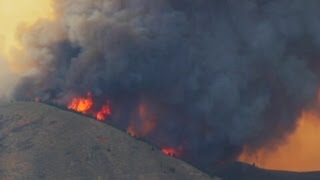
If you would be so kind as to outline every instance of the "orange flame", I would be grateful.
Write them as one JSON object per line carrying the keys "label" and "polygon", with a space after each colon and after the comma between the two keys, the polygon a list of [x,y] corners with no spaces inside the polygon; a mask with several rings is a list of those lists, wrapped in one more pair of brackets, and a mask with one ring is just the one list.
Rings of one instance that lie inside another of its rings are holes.
{"label": "orange flame", "polygon": [[96,118],[100,121],[106,121],[107,119],[107,117],[111,116],[112,112],[111,114],[111,108],[108,102],[107,104],[103,106],[101,110],[97,113]]}
{"label": "orange flame", "polygon": [[281,170],[298,171],[320,171],[320,143],[319,139],[320,135],[320,120],[319,116],[312,112],[304,112],[300,118],[298,122],[297,128],[294,133],[289,136],[288,137],[285,142],[275,149],[262,148],[256,152],[252,153],[247,149],[240,155],[239,160],[245,162],[253,164],[254,163],[258,166],[269,169]]}
{"label": "orange flame", "polygon": [[68,109],[72,110],[85,114],[87,114],[89,110],[93,107],[94,103],[93,102],[92,95],[89,91],[87,94],[87,97],[83,98],[77,98],[71,99],[73,100],[69,103],[68,108]]}
{"label": "orange flame", "polygon": [[81,97],[73,98],[69,104],[68,105],[68,109],[76,111],[84,114],[88,114],[93,116],[96,117],[97,120],[102,121],[106,121],[112,114],[110,103],[108,102],[104,105],[101,107],[100,111],[96,112],[94,106],[95,106],[94,101],[92,97],[92,93],[90,92],[88,92],[86,97],[82,98]]}

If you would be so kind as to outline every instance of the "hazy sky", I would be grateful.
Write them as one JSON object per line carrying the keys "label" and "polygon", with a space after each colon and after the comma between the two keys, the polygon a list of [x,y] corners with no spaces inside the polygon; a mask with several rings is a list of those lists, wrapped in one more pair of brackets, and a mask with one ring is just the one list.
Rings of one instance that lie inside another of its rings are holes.
{"label": "hazy sky", "polygon": [[42,18],[52,17],[52,12],[50,2],[50,0],[0,0],[0,20],[1,24],[0,33],[0,98],[3,98],[3,96],[8,96],[10,92],[15,84],[18,77],[29,70],[23,67],[24,61],[23,63],[20,59],[16,59],[12,52],[10,52],[12,48],[22,48],[19,44],[17,37],[17,32],[20,27],[27,25],[32,25],[38,20]]}

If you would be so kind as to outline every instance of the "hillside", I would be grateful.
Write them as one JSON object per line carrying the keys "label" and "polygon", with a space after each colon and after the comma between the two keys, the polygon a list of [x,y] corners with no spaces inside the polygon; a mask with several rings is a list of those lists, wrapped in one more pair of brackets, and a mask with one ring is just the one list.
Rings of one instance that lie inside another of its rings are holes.
{"label": "hillside", "polygon": [[259,168],[252,165],[247,164],[239,162],[234,162],[217,168],[213,173],[221,177],[225,180],[257,180],[255,179],[262,180],[319,180],[320,178],[320,172],[294,172],[284,171],[268,170]]}
{"label": "hillside", "polygon": [[155,148],[150,145],[135,139],[123,132],[106,124],[94,120],[74,113],[65,111],[46,105],[38,103],[17,102],[0,104],[0,179],[95,179],[99,180],[110,179],[132,180],[136,179],[147,180],[170,179],[179,179],[183,180],[194,179],[200,180],[215,179],[210,177],[204,173],[182,161],[176,159],[165,155]]}

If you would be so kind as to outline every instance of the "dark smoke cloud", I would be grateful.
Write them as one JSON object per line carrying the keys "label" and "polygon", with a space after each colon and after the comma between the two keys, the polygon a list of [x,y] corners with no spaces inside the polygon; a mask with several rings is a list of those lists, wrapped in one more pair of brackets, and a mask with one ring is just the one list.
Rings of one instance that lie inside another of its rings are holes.
{"label": "dark smoke cloud", "polygon": [[53,22],[40,22],[25,33],[20,34],[23,45],[28,48],[28,57],[34,61],[38,70],[37,74],[25,78],[15,92],[17,99],[26,99],[38,96],[46,100],[64,103],[74,95],[84,95],[88,91],[92,91],[98,100],[110,98],[116,110],[115,119],[124,127],[128,124],[133,110],[142,99],[148,104],[153,113],[158,119],[158,125],[153,133],[148,136],[154,143],[163,146],[184,146],[187,152],[186,159],[196,164],[207,167],[217,161],[231,159],[237,155],[246,144],[253,150],[267,144],[278,144],[284,136],[294,130],[297,118],[303,109],[311,106],[316,97],[319,81],[320,11],[320,1],[316,0],[303,1],[299,0],[196,0],[86,0],[55,0],[55,8],[57,12],[57,20]]}

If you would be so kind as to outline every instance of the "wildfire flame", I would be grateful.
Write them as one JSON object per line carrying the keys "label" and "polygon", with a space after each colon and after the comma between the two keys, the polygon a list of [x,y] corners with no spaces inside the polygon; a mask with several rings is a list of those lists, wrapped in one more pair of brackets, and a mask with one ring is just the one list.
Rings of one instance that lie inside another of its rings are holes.
{"label": "wildfire flame", "polygon": [[69,104],[68,105],[68,109],[73,110],[80,113],[89,115],[94,116],[97,120],[102,121],[107,121],[108,119],[112,114],[110,103],[108,102],[101,107],[99,111],[96,112],[94,109],[95,105],[94,101],[92,97],[92,93],[90,92],[88,92],[86,97],[79,97],[73,98]]}
{"label": "wildfire flame", "polygon": [[[102,121],[106,121],[112,114],[111,106],[109,100],[100,108],[95,108],[96,104],[94,102],[93,96],[91,92],[88,92],[86,97],[76,97],[72,99],[68,105],[68,109],[76,111],[85,114],[94,116],[97,120]],[[141,102],[138,106],[136,111],[139,117],[139,122],[142,125],[138,127],[131,123],[127,129],[128,134],[134,137],[144,137],[153,131],[156,126],[156,122],[157,122],[156,118],[154,114],[150,112],[146,103]],[[177,157],[181,157],[182,153],[182,147],[174,148],[171,147],[161,148],[161,152],[168,156]],[[95,111],[94,109],[100,109],[99,111]]]}
{"label": "wildfire flame", "polygon": [[162,148],[161,151],[163,153],[166,155],[174,157],[180,157],[182,153],[182,148],[172,148],[168,147],[170,148]]}
{"label": "wildfire flame", "polygon": [[111,116],[111,108],[109,104],[109,103],[105,105],[104,105],[101,110],[97,113],[96,118],[101,121],[103,121],[107,120],[107,117]]}
{"label": "wildfire flame", "polygon": [[89,109],[90,111],[94,104],[93,102],[92,95],[89,91],[87,94],[87,97],[83,98],[77,98],[71,99],[73,100],[69,103],[68,108],[68,109],[73,110],[84,114],[88,114]]}

